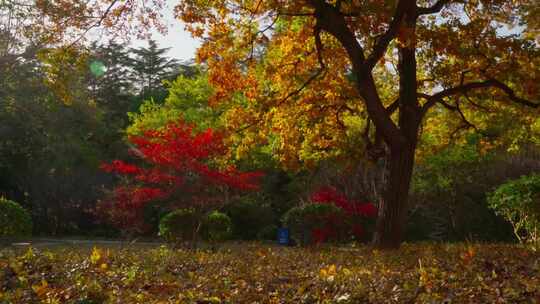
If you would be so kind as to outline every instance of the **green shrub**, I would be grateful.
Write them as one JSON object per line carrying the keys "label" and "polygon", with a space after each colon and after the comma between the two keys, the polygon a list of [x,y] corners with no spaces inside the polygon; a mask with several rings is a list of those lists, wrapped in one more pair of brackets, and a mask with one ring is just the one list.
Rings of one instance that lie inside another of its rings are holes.
{"label": "green shrub", "polygon": [[217,211],[213,211],[206,216],[203,220],[202,227],[202,235],[203,239],[212,242],[218,242],[226,240],[230,238],[232,234],[232,223],[231,218],[227,215],[221,212]]}
{"label": "green shrub", "polygon": [[337,206],[326,204],[308,204],[306,205],[292,208],[283,216],[283,223],[290,231],[290,237],[299,244],[306,245],[311,244],[313,240],[312,232],[316,229],[323,229],[329,226],[333,228],[337,228],[336,231],[339,235],[342,229],[336,227],[336,221],[344,218],[343,212]]}
{"label": "green shrub", "polygon": [[32,221],[31,217],[28,212],[17,203],[2,197],[0,197],[0,237],[15,237],[30,236],[32,232]]}
{"label": "green shrub", "polygon": [[488,198],[488,204],[495,212],[503,217],[512,224],[514,230],[514,234],[521,243],[528,242],[532,242],[538,245],[540,242],[540,174],[532,174],[534,175],[522,176],[521,178],[507,182],[496,189]]}
{"label": "green shrub", "polygon": [[262,240],[276,240],[277,238],[278,227],[275,225],[270,225],[263,228],[259,231],[257,235],[257,239]]}
{"label": "green shrub", "polygon": [[217,211],[213,211],[206,216],[203,221],[202,228],[202,235],[205,240],[212,242],[219,242],[224,241],[230,238],[232,234],[232,222],[229,216],[221,212]]}
{"label": "green shrub", "polygon": [[167,242],[174,243],[185,241],[192,241],[196,238],[197,229],[199,225],[199,218],[196,213],[195,210],[190,208],[191,209],[180,209],[169,213],[160,220],[159,227],[159,235],[164,238]]}
{"label": "green shrub", "polygon": [[238,239],[247,240],[255,240],[260,230],[269,225],[275,224],[276,218],[275,214],[271,207],[267,205],[261,205],[249,200],[251,198],[245,198],[244,200],[238,201],[233,203],[226,208],[225,213],[230,216],[233,226],[233,237]]}
{"label": "green shrub", "polygon": [[[516,154],[501,153],[497,150],[493,150],[487,153],[482,152],[483,145],[479,143],[480,138],[475,135],[467,137],[467,143],[450,145],[427,158],[415,166],[411,192],[409,213],[407,221],[407,230],[405,236],[408,241],[428,240],[441,241],[458,241],[505,242],[510,241],[514,238],[511,224],[488,207],[487,194],[507,180],[534,172],[534,160],[530,158]],[[511,160],[516,158],[520,161]]]}

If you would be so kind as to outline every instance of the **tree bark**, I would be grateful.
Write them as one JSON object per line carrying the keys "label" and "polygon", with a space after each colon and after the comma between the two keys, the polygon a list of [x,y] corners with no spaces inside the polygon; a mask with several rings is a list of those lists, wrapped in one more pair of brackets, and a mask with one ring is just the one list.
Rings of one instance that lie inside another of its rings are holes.
{"label": "tree bark", "polygon": [[415,144],[408,144],[399,149],[395,149],[391,151],[387,161],[388,165],[388,176],[385,190],[382,201],[379,202],[379,212],[373,242],[375,247],[382,249],[398,249],[404,237],[404,228],[407,215],[409,191],[412,175],[414,162]]}
{"label": "tree bark", "polygon": [[[415,34],[417,14],[416,0],[400,0],[397,5],[393,20],[390,24],[388,30],[367,59],[364,55],[364,51],[355,34],[349,27],[343,15],[338,8],[322,0],[311,0],[310,4],[314,9],[318,27],[335,37],[345,49],[351,62],[356,79],[356,87],[365,104],[370,120],[374,123],[376,130],[382,137],[390,152],[387,157],[388,169],[388,179],[383,198],[379,206],[379,213],[374,241],[374,245],[379,248],[388,249],[398,248],[402,241],[407,210],[407,204],[411,179],[413,170],[415,150],[418,139],[418,131],[422,115],[422,110],[418,103],[417,90],[416,60],[415,56],[416,42]],[[387,48],[389,42],[397,36],[399,40],[399,64],[398,69],[400,79],[398,108],[399,112],[398,126],[394,121],[382,102],[373,77],[372,70],[375,64]]]}
{"label": "tree bark", "polygon": [[379,213],[373,242],[376,247],[383,249],[398,249],[403,239],[405,224],[407,215],[409,191],[413,171],[416,147],[418,140],[418,133],[422,115],[422,110],[418,102],[417,91],[417,81],[416,42],[415,32],[417,15],[415,1],[403,1],[405,13],[402,26],[405,34],[398,41],[399,62],[398,66],[399,80],[399,116],[398,120],[399,128],[405,140],[401,142],[386,140],[390,152],[387,157],[388,169],[388,177],[384,195],[379,207]]}

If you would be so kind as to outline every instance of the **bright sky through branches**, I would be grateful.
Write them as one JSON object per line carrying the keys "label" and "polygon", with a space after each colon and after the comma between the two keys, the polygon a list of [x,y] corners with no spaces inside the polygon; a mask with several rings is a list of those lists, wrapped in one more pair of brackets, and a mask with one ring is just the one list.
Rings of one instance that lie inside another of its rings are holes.
{"label": "bright sky through branches", "polygon": [[[171,57],[184,61],[188,61],[194,59],[196,50],[200,45],[200,42],[193,38],[184,28],[184,24],[180,21],[174,18],[171,13],[174,6],[177,2],[176,0],[168,0],[167,3],[168,7],[165,11],[165,21],[168,26],[168,33],[164,35],[160,33],[155,29],[151,29],[151,36],[157,43],[160,48],[171,48],[168,54]],[[517,27],[511,28],[507,26],[504,26],[497,31],[502,35],[517,34],[523,32],[523,27]],[[132,42],[132,45],[136,47],[144,46],[144,47],[148,46],[148,42],[145,40],[137,39]]]}
{"label": "bright sky through branches", "polygon": [[[156,41],[160,48],[171,48],[167,55],[182,61],[187,61],[194,59],[196,50],[201,43],[192,37],[190,33],[184,30],[184,24],[179,20],[175,19],[172,14],[174,7],[178,1],[176,0],[167,0],[167,7],[164,11],[164,21],[168,28],[168,33],[164,35],[160,33],[155,29],[151,29],[151,38]],[[137,47],[148,47],[148,41],[138,39],[132,41],[132,46]]]}
{"label": "bright sky through branches", "polygon": [[[188,61],[194,59],[196,50],[200,45],[200,41],[192,38],[190,33],[184,30],[184,24],[179,20],[174,18],[172,13],[175,5],[179,2],[176,0],[167,0],[166,8],[163,10],[164,16],[163,20],[167,26],[168,32],[164,35],[158,32],[155,28],[151,30],[151,39],[155,40],[160,48],[171,48],[168,54],[168,56],[184,61]],[[516,27],[502,26],[497,32],[502,35],[517,34],[523,32],[523,27],[518,26]],[[132,41],[131,45],[135,47],[147,47],[148,43],[147,40],[141,39],[137,39]]]}

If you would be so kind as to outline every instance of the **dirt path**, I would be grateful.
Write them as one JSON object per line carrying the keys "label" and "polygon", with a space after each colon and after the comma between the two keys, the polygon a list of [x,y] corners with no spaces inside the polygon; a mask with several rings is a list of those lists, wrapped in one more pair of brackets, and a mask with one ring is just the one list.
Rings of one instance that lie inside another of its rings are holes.
{"label": "dirt path", "polygon": [[[21,239],[14,241],[5,240],[0,239],[0,250],[9,248],[14,249],[24,249],[30,247],[41,249],[61,249],[65,248],[70,249],[90,249],[95,246],[100,247],[113,248],[117,249],[122,248],[134,248],[147,249],[154,248],[167,244],[158,240],[154,241],[147,240],[134,240],[94,239],[72,238],[74,239],[56,238],[33,238],[29,239]],[[244,248],[263,244],[270,247],[277,248],[284,247],[272,241],[260,242],[255,242],[229,241],[219,245],[219,247],[223,249],[231,249]],[[212,248],[213,245],[201,242],[196,246],[199,248]]]}
{"label": "dirt path", "polygon": [[162,242],[153,242],[133,240],[132,241],[122,240],[111,240],[89,239],[73,239],[51,238],[31,238],[33,239],[7,240],[0,240],[0,249],[5,248],[22,248],[26,247],[43,248],[66,247],[91,247],[95,246],[108,247],[125,247],[129,246],[144,247],[157,247],[165,244]]}

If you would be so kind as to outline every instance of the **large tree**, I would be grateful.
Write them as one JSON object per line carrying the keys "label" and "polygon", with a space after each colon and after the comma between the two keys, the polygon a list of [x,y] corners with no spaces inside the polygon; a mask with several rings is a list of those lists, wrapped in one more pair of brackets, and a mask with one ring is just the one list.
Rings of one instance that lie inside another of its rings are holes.
{"label": "large tree", "polygon": [[[297,131],[304,139],[314,132],[318,140],[340,133],[336,128],[348,128],[344,119],[348,113],[360,116],[363,111],[374,132],[366,131],[367,146],[372,157],[386,157],[388,174],[385,193],[382,197],[374,243],[381,248],[397,248],[402,240],[411,178],[420,131],[426,113],[441,105],[458,113],[466,123],[463,113],[464,103],[480,104],[495,111],[509,103],[515,104],[518,112],[524,110],[520,107],[538,108],[538,44],[526,34],[534,31],[537,21],[532,13],[533,1],[416,1],[410,0],[388,1],[275,1],[182,1],[178,7],[179,15],[196,35],[208,38],[199,51],[199,57],[208,63],[212,82],[216,87],[216,98],[226,99],[238,92],[244,92],[253,103],[240,111],[250,116],[242,124],[272,126],[285,140]],[[523,27],[512,31],[513,26]],[[300,130],[291,129],[296,124]]]}

